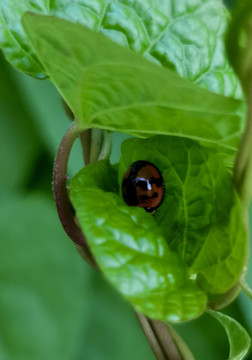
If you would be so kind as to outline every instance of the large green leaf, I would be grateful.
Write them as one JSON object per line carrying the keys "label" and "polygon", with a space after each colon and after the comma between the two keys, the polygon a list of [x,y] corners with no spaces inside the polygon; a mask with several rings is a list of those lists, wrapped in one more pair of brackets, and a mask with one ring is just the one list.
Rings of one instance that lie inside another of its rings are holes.
{"label": "large green leaf", "polygon": [[39,133],[33,123],[34,117],[20,89],[19,84],[14,77],[10,67],[0,53],[0,142],[0,193],[13,190],[24,186],[28,180],[32,167],[34,164],[39,151],[39,146],[41,143]]}
{"label": "large green leaf", "polygon": [[149,136],[155,134],[175,135],[204,141],[216,146],[221,146],[223,152],[229,156],[236,151],[243,128],[243,102],[211,93],[181,78],[177,74],[150,62],[128,50],[123,48],[101,35],[86,29],[82,26],[51,17],[37,16],[26,14],[24,18],[24,27],[39,57],[51,79],[75,114],[81,129],[93,127],[123,132],[139,136]]}
{"label": "large green leaf", "polygon": [[225,56],[223,38],[229,16],[221,0],[199,0],[192,2],[185,0],[140,0],[116,0],[112,1],[104,0],[60,0],[53,2],[46,0],[2,0],[0,4],[0,45],[4,50],[6,56],[11,63],[18,68],[34,76],[41,77],[45,75],[44,70],[32,49],[20,24],[22,15],[28,10],[38,14],[53,15],[70,21],[79,23],[104,34],[121,45],[140,53],[148,59],[165,67],[176,70],[180,75],[189,79],[212,91],[229,96],[240,97],[241,93],[237,78],[230,67]]}
{"label": "large green leaf", "polygon": [[168,246],[160,228],[150,214],[139,208],[127,206],[115,192],[117,188],[117,173],[107,162],[103,161],[86,167],[78,173],[72,181],[70,195],[73,204],[81,227],[87,238],[90,247],[100,268],[107,277],[134,306],[137,310],[146,314],[151,317],[165,321],[178,322],[188,320],[200,315],[204,311],[206,304],[206,295],[196,286],[195,281],[189,278],[186,268],[180,260],[175,252],[171,252]]}
{"label": "large green leaf", "polygon": [[21,18],[25,12],[30,11],[40,14],[49,15],[53,15],[88,26],[94,29],[99,28],[99,23],[106,5],[106,1],[96,0],[82,0],[77,1],[67,0],[59,0],[52,2],[48,0],[21,0],[1,0],[0,7],[0,46],[3,50],[7,59],[18,69],[38,78],[44,78],[46,74],[40,62],[34,53],[24,32],[21,25]]}
{"label": "large green leaf", "polygon": [[241,214],[241,210],[238,198],[234,189],[231,178],[219,156],[191,140],[164,136],[158,136],[147,139],[140,139],[134,138],[126,140],[122,145],[122,154],[119,173],[119,184],[122,183],[123,175],[131,164],[138,160],[145,160],[154,163],[159,169],[163,175],[166,188],[165,197],[162,204],[157,210],[154,215],[156,221],[160,226],[170,246],[190,268],[192,272],[200,273],[199,281],[201,285],[208,293],[223,293],[238,281],[245,260],[246,246],[246,236]]}
{"label": "large green leaf", "polygon": [[226,45],[228,54],[229,60],[239,77],[244,89],[245,93],[249,92],[251,86],[252,66],[252,50],[251,45],[252,37],[251,33],[252,27],[252,4],[250,0],[242,0],[244,1],[238,2],[234,12],[232,21],[228,30]]}
{"label": "large green leaf", "polygon": [[248,334],[244,328],[232,318],[222,313],[213,311],[208,312],[213,316],[222,324],[226,331],[230,345],[230,352],[228,360],[240,360],[244,359],[247,354],[251,344],[251,340]]}

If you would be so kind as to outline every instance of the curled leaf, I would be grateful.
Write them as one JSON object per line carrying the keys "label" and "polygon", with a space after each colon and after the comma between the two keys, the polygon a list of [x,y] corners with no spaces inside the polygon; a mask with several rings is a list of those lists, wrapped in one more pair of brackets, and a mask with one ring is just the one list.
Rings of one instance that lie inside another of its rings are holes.
{"label": "curled leaf", "polygon": [[241,360],[245,358],[249,350],[251,344],[251,340],[248,334],[244,328],[236,321],[230,317],[222,313],[213,311],[208,311],[211,315],[217,319],[223,326],[227,334],[230,346],[230,351],[228,360]]}
{"label": "curled leaf", "polygon": [[[203,147],[193,140],[163,136],[157,136],[145,140],[134,138],[126,140],[122,146],[122,155],[118,170],[105,161],[85,167],[72,181],[70,196],[82,229],[86,236],[89,245],[101,269],[109,279],[138,310],[151,317],[166,321],[178,322],[194,318],[204,310],[207,294],[215,297],[226,292],[237,282],[243,267],[246,249],[246,236],[241,216],[240,205],[229,175],[219,155]],[[131,164],[139,160],[152,162],[162,174],[165,184],[165,196],[162,203],[153,216],[141,208],[126,205],[122,199],[121,190],[123,175]]]}
{"label": "curled leaf", "polygon": [[203,291],[198,288],[194,280],[190,279],[186,268],[180,260],[176,253],[170,250],[160,228],[150,214],[139,208],[127,206],[115,191],[117,187],[117,173],[107,162],[101,161],[93,165],[89,165],[79,172],[72,181],[70,195],[73,204],[81,227],[86,236],[90,248],[100,268],[113,285],[131,302],[136,309],[152,318],[172,322],[179,322],[191,319],[198,316],[205,310],[207,298]]}
{"label": "curled leaf", "polygon": [[195,141],[173,137],[157,136],[145,140],[133,138],[125,141],[122,146],[122,155],[120,163],[119,183],[121,183],[123,174],[132,163],[138,160],[148,160],[157,166],[161,172],[166,186],[165,197],[162,204],[153,215],[156,221],[162,229],[169,245],[189,267],[191,272],[198,274],[198,282],[205,291],[212,294],[223,294],[233,286],[238,280],[244,264],[246,251],[246,233],[243,223],[240,203],[232,182],[231,176],[227,171],[219,155],[201,146]]}

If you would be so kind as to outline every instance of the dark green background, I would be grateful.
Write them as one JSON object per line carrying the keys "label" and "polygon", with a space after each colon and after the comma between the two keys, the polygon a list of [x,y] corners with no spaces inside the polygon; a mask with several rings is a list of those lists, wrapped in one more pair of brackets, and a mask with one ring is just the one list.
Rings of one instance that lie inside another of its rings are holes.
{"label": "dark green background", "polygon": [[[0,248],[0,360],[9,360],[155,360],[131,308],[106,282],[102,277],[85,264],[62,229],[57,216],[52,194],[52,173],[53,159],[60,141],[70,124],[63,111],[59,95],[48,81],[37,81],[17,72],[8,66],[0,53]],[[175,327],[192,349],[197,360],[209,360],[228,359],[228,346],[224,331],[215,320],[206,315],[193,322]],[[237,300],[229,307],[225,311],[243,324],[251,334],[252,330],[252,303],[242,293]],[[77,142],[72,153],[69,168],[69,175],[73,175],[83,164],[80,147]],[[113,161],[117,160],[120,143],[125,136],[118,134],[113,134]],[[249,282],[252,287],[252,270],[250,269]]]}

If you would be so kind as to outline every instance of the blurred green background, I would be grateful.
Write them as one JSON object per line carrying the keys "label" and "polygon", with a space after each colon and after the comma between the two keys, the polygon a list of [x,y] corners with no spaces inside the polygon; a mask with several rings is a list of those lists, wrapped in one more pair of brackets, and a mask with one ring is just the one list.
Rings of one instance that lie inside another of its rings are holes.
{"label": "blurred green background", "polygon": [[[52,193],[52,172],[53,160],[60,141],[69,126],[69,121],[64,113],[59,95],[49,81],[38,81],[17,72],[8,65],[0,52],[0,252],[1,256],[0,267],[0,360],[155,360],[131,308],[110,286],[101,275],[92,270],[79,256],[74,246],[65,234],[58,219]],[[196,360],[224,360],[228,358],[228,343],[224,331],[217,321],[206,315],[193,322],[176,326],[176,330],[182,335],[194,353]],[[252,303],[244,294],[240,294],[237,300],[224,310],[236,319],[252,334]],[[72,152],[69,167],[70,176],[83,166],[82,155],[78,141]],[[120,134],[113,134],[113,163],[119,158],[120,143],[126,137]],[[247,279],[252,287],[252,267]]]}

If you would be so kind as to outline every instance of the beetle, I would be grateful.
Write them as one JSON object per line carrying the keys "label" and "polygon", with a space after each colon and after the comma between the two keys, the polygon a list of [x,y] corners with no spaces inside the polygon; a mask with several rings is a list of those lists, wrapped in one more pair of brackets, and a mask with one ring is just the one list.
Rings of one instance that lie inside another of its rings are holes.
{"label": "beetle", "polygon": [[165,192],[165,184],[162,176],[160,171],[155,165],[148,161],[142,160],[138,160],[130,165],[123,177],[122,184],[122,192],[123,198],[126,204],[130,206],[137,206],[143,208],[150,213],[154,213],[156,209],[160,206],[163,200]]}

